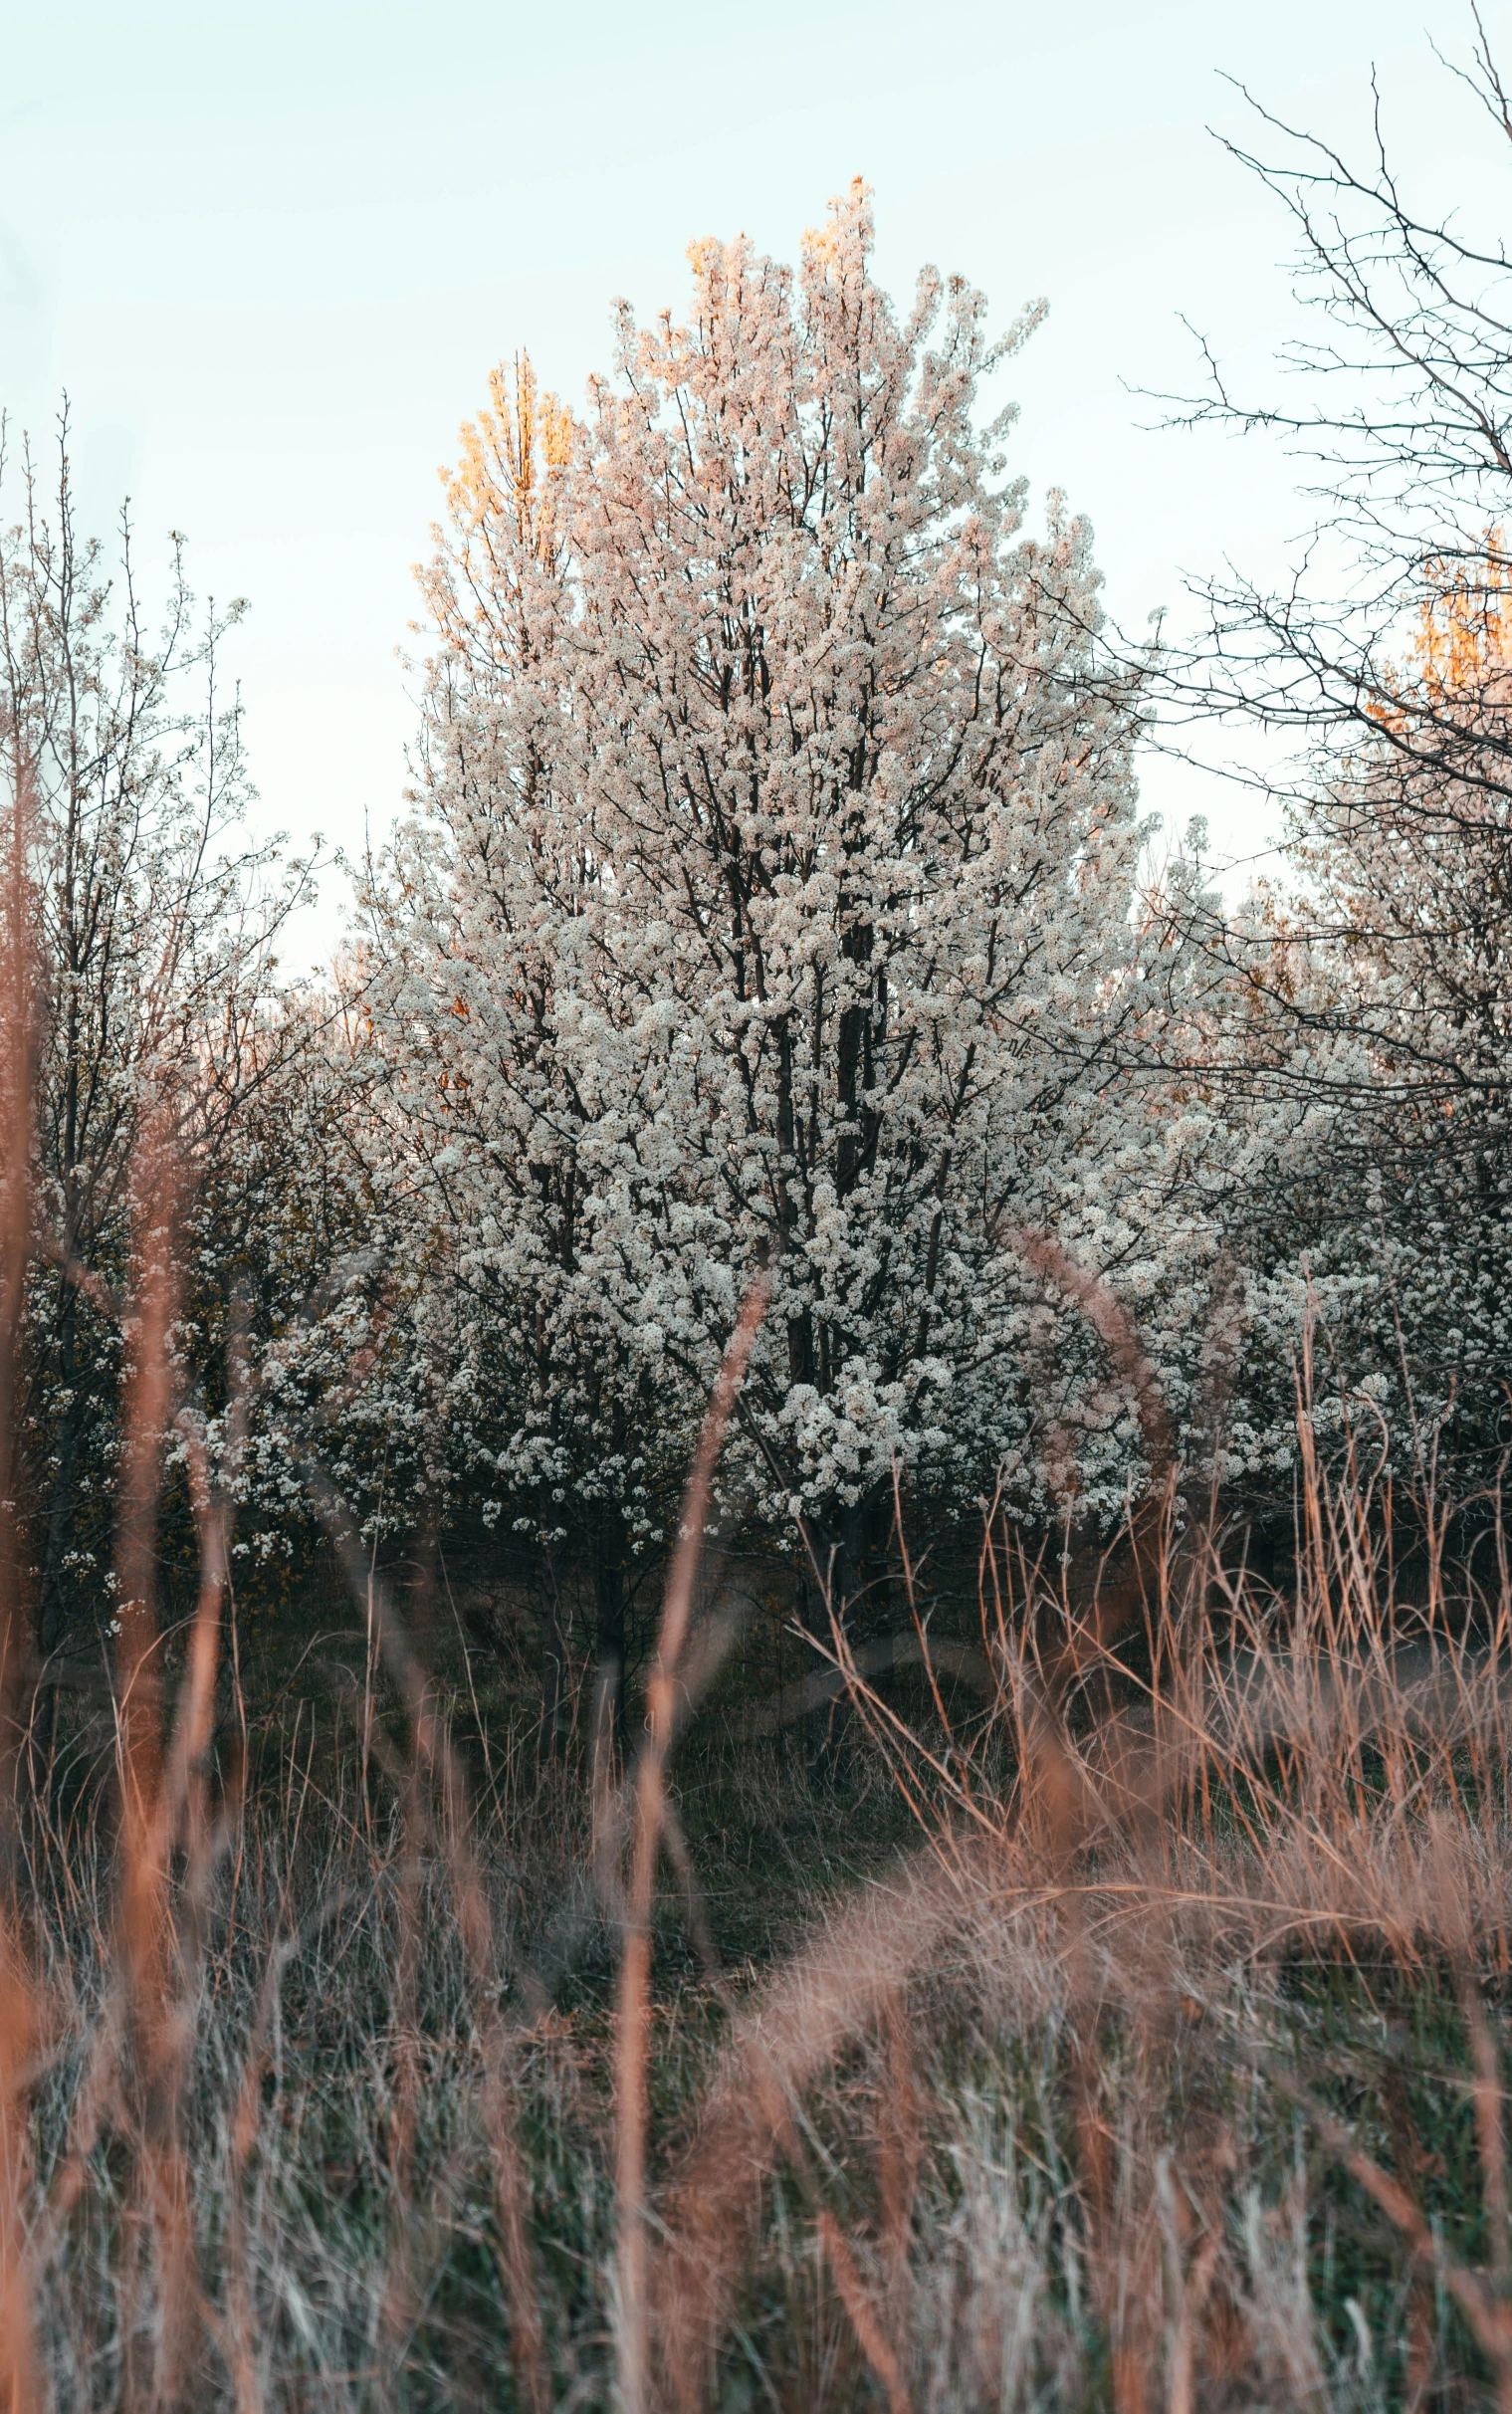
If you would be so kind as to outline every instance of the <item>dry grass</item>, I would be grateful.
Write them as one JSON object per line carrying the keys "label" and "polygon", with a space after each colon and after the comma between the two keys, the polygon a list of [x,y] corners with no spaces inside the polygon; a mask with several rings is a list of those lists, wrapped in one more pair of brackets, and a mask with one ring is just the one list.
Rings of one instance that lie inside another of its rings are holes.
{"label": "dry grass", "polygon": [[[848,1899],[814,1907],[809,1940],[762,1974],[675,1976],[669,1956],[678,1907],[646,1895],[645,1797],[632,1785],[595,1908],[593,1808],[517,1739],[496,1764],[486,1808],[469,1813],[437,1704],[390,1688],[372,1725],[382,1770],[361,1788],[359,1713],[337,1763],[305,1741],[255,1802],[205,1792],[198,1860],[186,1834],[167,1862],[155,1957],[121,1939],[120,1830],[85,1807],[25,1836],[7,2040],[8,2236],[31,2330],[8,2328],[13,2405],[392,2406],[626,2403],[625,2360],[646,2405],[1158,2406],[1469,2402],[1505,2389],[1506,2224],[1500,2030],[1512,1849],[1500,1772],[1509,1639],[1505,1606],[1417,1608],[1415,1639],[1394,1653],[1320,1598],[1284,1632],[1237,1587],[1198,1620],[1188,1571],[1180,1676],[1148,1639],[1117,1714],[1086,1712],[1087,1666],[1052,1704],[1023,1611],[1004,1602],[999,1692],[948,1739],[861,1689],[871,1774],[890,1766],[930,1824],[914,1850]],[[639,2346],[627,2348],[625,2232],[629,2204],[641,2213]],[[745,1747],[732,1784],[792,1790],[769,1746]],[[589,1961],[564,2010],[541,2002],[540,1970]],[[638,1922],[643,1977],[608,1981],[613,1957]],[[641,2087],[633,2201],[624,2142],[630,2085]]]}

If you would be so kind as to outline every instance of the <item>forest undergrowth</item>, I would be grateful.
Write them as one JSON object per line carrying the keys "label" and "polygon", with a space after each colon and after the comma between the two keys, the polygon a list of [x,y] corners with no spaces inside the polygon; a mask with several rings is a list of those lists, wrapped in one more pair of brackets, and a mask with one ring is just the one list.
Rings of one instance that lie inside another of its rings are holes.
{"label": "forest undergrowth", "polygon": [[707,1429],[645,1696],[625,1731],[546,1762],[527,1712],[479,1704],[470,1650],[422,1668],[395,1600],[352,1554],[354,1656],[330,1676],[322,1721],[303,1699],[263,1717],[214,1665],[224,1595],[206,1514],[207,1577],[175,1703],[116,1700],[105,1764],[86,1765],[91,1721],[66,1708],[12,1829],[3,2025],[3,2354],[10,2407],[1096,2407],[1512,2405],[1512,2277],[1502,2088],[1512,1841],[1504,1778],[1512,1591],[1498,1502],[1485,1501],[1478,1578],[1446,1546],[1466,1525],[1421,1497],[1408,1519],[1360,1461],[1332,1473],[1304,1456],[1293,1579],[1263,1586],[1171,1488],[1135,1515],[1096,1579],[987,1522],[970,1618],[942,1612],[904,1552],[894,1562],[900,1629],[886,1669],[834,1620],[815,1647],[844,1743],[730,1706],[719,1571],[697,1575],[706,1486],[739,1375],[739,1337]]}

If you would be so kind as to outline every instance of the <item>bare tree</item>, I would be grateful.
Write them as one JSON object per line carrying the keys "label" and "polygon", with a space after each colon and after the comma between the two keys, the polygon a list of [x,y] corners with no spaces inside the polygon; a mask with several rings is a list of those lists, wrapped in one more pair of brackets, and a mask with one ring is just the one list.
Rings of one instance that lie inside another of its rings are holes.
{"label": "bare tree", "polygon": [[[1208,391],[1183,408],[1184,421],[1278,435],[1309,472],[1302,492],[1318,514],[1285,585],[1272,589],[1230,571],[1198,584],[1206,623],[1188,655],[1169,664],[1173,699],[1188,707],[1239,713],[1300,741],[1292,760],[1266,783],[1291,807],[1295,835],[1323,879],[1323,934],[1361,946],[1400,979],[1390,991],[1390,1054],[1403,1084],[1505,1095],[1507,1061],[1503,957],[1512,867],[1512,772],[1506,567],[1499,534],[1512,510],[1512,265],[1500,236],[1462,233],[1453,210],[1418,215],[1392,161],[1378,89],[1373,155],[1363,164],[1251,103],[1278,145],[1265,153],[1224,145],[1288,210],[1297,240],[1297,299],[1326,323],[1321,336],[1288,345],[1281,364],[1301,380],[1296,406],[1236,397],[1207,345]],[[1502,139],[1512,145],[1512,106],[1477,15],[1473,64],[1457,74]]]}
{"label": "bare tree", "polygon": [[[1512,1266],[1507,1116],[1512,1085],[1512,604],[1502,533],[1512,515],[1512,264],[1500,233],[1470,229],[1452,207],[1418,207],[1395,162],[1380,92],[1375,86],[1374,143],[1364,160],[1252,104],[1264,144],[1224,146],[1286,209],[1296,240],[1296,296],[1319,329],[1282,353],[1295,401],[1240,397],[1205,342],[1206,390],[1179,407],[1179,421],[1277,437],[1302,467],[1313,523],[1283,583],[1270,587],[1230,569],[1196,584],[1203,625],[1187,653],[1166,658],[1167,704],[1175,715],[1239,715],[1294,744],[1261,784],[1285,809],[1297,886],[1228,914],[1207,900],[1199,920],[1208,971],[1241,1001],[1242,1043],[1207,1049],[1210,1075],[1312,1127],[1307,1148],[1291,1150],[1265,1247],[1323,1245],[1371,1255],[1444,1399],[1491,1376],[1510,1339],[1501,1303]],[[1512,100],[1475,13],[1469,66],[1447,63],[1500,143],[1512,144]]]}

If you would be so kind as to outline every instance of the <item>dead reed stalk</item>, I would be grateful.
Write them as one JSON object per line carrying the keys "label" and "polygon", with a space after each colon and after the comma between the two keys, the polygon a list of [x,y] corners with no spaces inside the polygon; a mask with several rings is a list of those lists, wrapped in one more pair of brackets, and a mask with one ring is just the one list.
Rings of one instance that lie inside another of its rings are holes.
{"label": "dead reed stalk", "polygon": [[31,1246],[36,1011],[26,874],[31,794],[26,765],[16,760],[0,896],[0,1128],[6,1143],[0,1162],[0,2402],[9,2414],[23,2414],[32,2401],[34,2367],[26,2274],[24,2201],[29,2173],[24,2080],[33,2030],[29,1981],[16,1900],[19,1796],[24,1756],[24,1689],[30,1631],[30,1611],[17,1503],[19,1480],[17,1417],[22,1333]]}
{"label": "dead reed stalk", "polygon": [[624,1902],[616,2023],[616,2338],[620,2399],[625,2414],[645,2414],[649,2403],[649,2306],[646,2198],[652,1911],[656,1870],[665,1831],[667,1767],[678,1723],[680,1685],[685,1678],[696,1581],[704,1547],[715,1470],[769,1293],[769,1280],[762,1275],[747,1293],[710,1399],[682,1509],[679,1540],[666,1587],[657,1651],[646,1689],[646,1736],[636,1766],[629,1877]]}
{"label": "dead reed stalk", "polygon": [[[185,2059],[192,2040],[192,2015],[179,1999],[178,1946],[169,1899],[170,1830],[163,1758],[161,1641],[157,1612],[157,1531],[164,1449],[176,1408],[172,1334],[178,1303],[176,1232],[179,1200],[165,1128],[154,1124],[136,1161],[133,1247],[137,1274],[124,1321],[129,1345],[115,1566],[119,1892],[118,1929],[129,2044],[128,2092],[141,2194],[131,2213],[132,2261],[155,2257],[157,2322],[150,2372],[135,2371],[128,2346],[125,2395],[171,2409],[183,2402],[204,2328],[204,2304],[196,2266],[189,2173],[179,2125]],[[204,1586],[206,1612],[219,1623],[219,1577]],[[185,1732],[197,1724],[191,1688]]]}

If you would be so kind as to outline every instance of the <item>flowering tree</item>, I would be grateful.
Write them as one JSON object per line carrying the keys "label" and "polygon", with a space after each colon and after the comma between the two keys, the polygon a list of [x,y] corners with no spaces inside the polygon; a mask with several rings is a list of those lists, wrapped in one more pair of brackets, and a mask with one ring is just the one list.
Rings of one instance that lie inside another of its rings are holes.
{"label": "flowering tree", "polygon": [[[249,795],[237,708],[217,691],[217,651],[227,622],[197,620],[176,549],[161,625],[148,623],[134,579],[128,532],[113,581],[99,547],[75,529],[65,425],[51,492],[24,461],[14,520],[0,532],[0,781],[38,1002],[31,1225],[41,1261],[33,1267],[24,1326],[26,1512],[40,1569],[39,1644],[46,1654],[62,1644],[73,1612],[100,1606],[106,1581],[121,1333],[104,1301],[128,1261],[133,1167],[148,1127],[177,1170],[202,1292],[227,1273],[228,1236],[238,1217],[253,1226],[256,1180],[242,1146],[248,1115],[304,1041],[299,1017],[273,1010],[277,933],[303,893],[303,866],[268,884],[273,850],[247,843],[240,822]],[[4,428],[0,424],[0,487],[5,487]]]}
{"label": "flowering tree", "polygon": [[425,821],[405,841],[381,922],[389,1027],[412,1125],[460,1229],[460,1262],[486,1267],[541,1337],[513,1450],[590,1364],[638,1422],[647,1393],[674,1431],[707,1386],[745,1285],[765,1267],[773,1297],[746,1390],[747,1473],[767,1513],[801,1518],[820,1557],[852,1551],[895,1466],[970,1495],[1026,1433],[1024,1284],[1004,1231],[1062,1217],[1095,1161],[1117,1188],[1102,1074],[1111,1037],[1142,1005],[1134,915],[1133,685],[1103,675],[1089,530],[1055,510],[1043,541],[1022,536],[1023,485],[1003,479],[1006,412],[981,425],[980,387],[1035,322],[992,343],[979,295],[927,271],[902,321],[871,277],[868,197],[858,185],[805,240],[798,275],[738,243],[694,245],[690,318],[640,329],[622,309],[615,375],[592,385],[585,422],[496,407],[472,433],[427,590],[437,626],[423,753]]}

